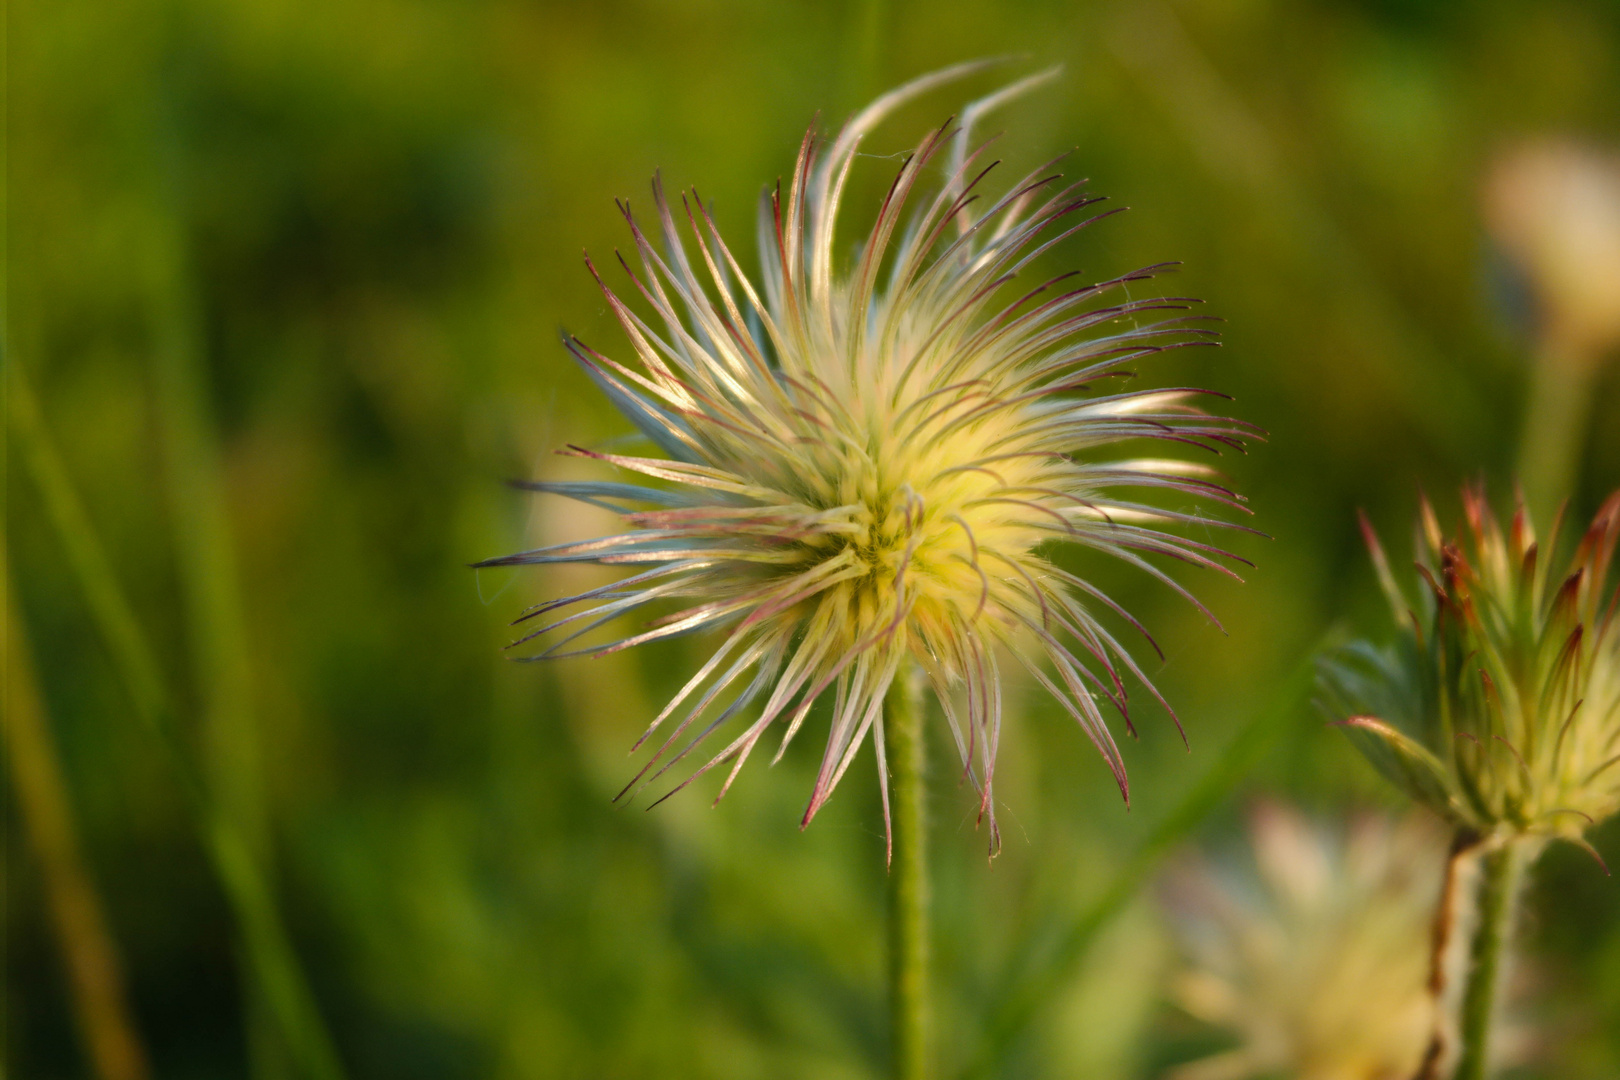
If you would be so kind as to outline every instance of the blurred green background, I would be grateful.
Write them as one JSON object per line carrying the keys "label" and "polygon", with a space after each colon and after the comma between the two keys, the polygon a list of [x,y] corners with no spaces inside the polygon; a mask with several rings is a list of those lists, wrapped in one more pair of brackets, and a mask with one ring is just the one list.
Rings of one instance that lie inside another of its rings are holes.
{"label": "blurred green background", "polygon": [[[819,752],[810,738],[773,771],[756,761],[714,812],[704,787],[647,812],[608,805],[631,769],[628,746],[706,646],[698,640],[550,667],[503,660],[509,618],[582,574],[470,572],[469,561],[596,529],[595,514],[509,491],[505,478],[572,475],[549,451],[627,430],[555,342],[559,326],[623,357],[622,337],[579,259],[626,243],[614,196],[644,207],[654,169],[675,189],[695,183],[750,267],[753,207],[817,113],[831,126],[887,85],[966,57],[1015,52],[1029,59],[911,106],[870,140],[873,156],[902,151],[974,92],[1055,61],[1062,79],[997,117],[1009,173],[1072,147],[1066,170],[1134,209],[1065,244],[1048,263],[1101,277],[1167,258],[1186,262],[1168,288],[1204,298],[1226,320],[1224,349],[1146,366],[1146,380],[1217,386],[1271,441],[1228,468],[1272,539],[1235,542],[1258,565],[1247,584],[1183,574],[1225,623],[1225,637],[1164,589],[1111,565],[1093,571],[1154,630],[1169,659],[1151,670],[1187,725],[1191,755],[1160,714],[1124,749],[1134,785],[1131,811],[1074,725],[1025,686],[1002,750],[1005,852],[988,868],[971,798],[942,766],[934,780],[942,1060],[965,1065],[1015,960],[1060,935],[1242,726],[1268,711],[1286,714],[1258,763],[1194,836],[1220,846],[1254,794],[1278,794],[1320,812],[1397,802],[1286,678],[1330,628],[1387,629],[1353,519],[1364,506],[1400,555],[1420,485],[1454,521],[1458,483],[1481,475],[1506,498],[1523,421],[1529,335],[1480,224],[1481,171],[1502,144],[1547,132],[1620,142],[1620,5],[1392,0],[1178,0],[1174,3],[528,3],[506,0],[21,0],[8,6],[7,365],[19,365],[172,697],[183,751],[271,869],[273,893],[343,1066],[351,1077],[872,1077],[885,1052],[882,821],[868,763],[802,836],[796,826]],[[237,927],[164,746],[147,731],[17,439],[7,446],[7,526],[14,593],[82,848],[127,978],[129,1003],[157,1076],[298,1077],[301,1062],[251,985]],[[1148,889],[1066,969],[995,1071],[1004,1077],[1145,1077],[1212,1044],[1163,999],[1172,953]],[[1543,861],[1529,920],[1548,1048],[1539,1076],[1609,1078],[1620,1073],[1620,886],[1571,848]],[[7,797],[4,1041],[8,1077],[88,1076],[38,861]],[[1600,376],[1574,506],[1586,516],[1620,479],[1620,364]],[[850,202],[873,207],[894,163],[878,158]],[[1620,866],[1620,828],[1592,838]]]}

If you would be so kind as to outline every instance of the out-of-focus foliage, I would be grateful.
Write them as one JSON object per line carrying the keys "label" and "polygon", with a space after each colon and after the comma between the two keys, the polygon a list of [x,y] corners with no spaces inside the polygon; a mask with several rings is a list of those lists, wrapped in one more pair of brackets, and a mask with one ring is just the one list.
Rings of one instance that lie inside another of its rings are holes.
{"label": "out-of-focus foliage", "polygon": [[[1004,754],[1003,855],[987,869],[972,796],[942,767],[934,782],[943,1060],[964,1061],[1009,955],[1063,926],[1332,622],[1382,626],[1381,602],[1353,522],[1359,505],[1389,534],[1409,520],[1418,484],[1441,497],[1476,474],[1509,491],[1527,378],[1525,308],[1482,238],[1478,185],[1500,145],[1543,132],[1620,143],[1620,11],[1602,3],[1243,0],[1163,3],[527,4],[507,0],[21,0],[9,9],[7,361],[27,366],[55,438],[206,756],[211,653],[188,593],[196,515],[178,499],[164,350],[190,349],[189,392],[218,448],[258,757],[226,776],[267,818],[278,896],[341,1054],[354,1077],[866,1077],[883,1063],[882,823],[874,785],[849,785],[802,836],[796,826],[816,762],[809,750],[743,776],[718,812],[697,789],[646,813],[607,801],[629,775],[625,751],[705,645],[691,642],[549,667],[504,662],[505,622],[532,600],[589,585],[588,572],[472,574],[466,563],[525,545],[604,532],[585,510],[512,493],[504,478],[568,475],[548,451],[565,443],[598,444],[625,431],[555,342],[560,325],[607,352],[625,348],[578,256],[627,242],[612,197],[641,202],[655,168],[673,189],[696,183],[728,236],[748,236],[758,190],[782,174],[816,110],[832,125],[881,88],[956,59],[1005,52],[1066,65],[1060,82],[1005,113],[1010,170],[1073,147],[1065,169],[1134,208],[1053,251],[1047,266],[1101,277],[1168,258],[1187,262],[1175,285],[1226,318],[1226,348],[1143,366],[1144,379],[1233,391],[1232,412],[1271,431],[1270,445],[1227,465],[1273,540],[1242,541],[1250,582],[1194,581],[1228,636],[1160,587],[1099,565],[1101,580],[1153,629],[1169,660],[1149,670],[1188,726],[1191,755],[1162,715],[1124,750],[1135,784],[1129,813],[1080,733],[1040,693],[1017,694]],[[230,918],[162,754],[140,727],[30,479],[13,463],[6,492],[14,579],[89,857],[129,971],[136,1018],[160,1076],[244,1075],[251,1053]],[[1110,928],[1001,1076],[1133,1077],[1219,1049],[1164,1001],[1165,936],[1142,905]],[[1606,1078],[1620,1071],[1620,889],[1578,852],[1553,851],[1540,867],[1529,919],[1558,1076]],[[40,887],[7,817],[5,1051],[12,1076],[84,1075]],[[1250,782],[1323,811],[1391,797],[1349,744],[1304,705]],[[1620,364],[1598,377],[1571,515],[1587,520],[1620,471]],[[960,100],[945,96],[912,107],[874,137],[849,197],[875,206],[902,150]],[[1619,866],[1620,831],[1590,837]]]}

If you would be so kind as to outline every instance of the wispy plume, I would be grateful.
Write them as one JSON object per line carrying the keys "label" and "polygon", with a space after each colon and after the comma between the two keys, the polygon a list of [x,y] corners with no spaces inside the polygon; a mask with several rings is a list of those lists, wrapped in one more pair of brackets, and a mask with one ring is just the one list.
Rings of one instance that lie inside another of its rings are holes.
{"label": "wispy plume", "polygon": [[[812,820],[870,736],[888,809],[883,697],[905,664],[915,661],[930,680],[995,845],[993,772],[1002,730],[1004,665],[1021,666],[1065,707],[1104,757],[1127,800],[1126,769],[1102,710],[1112,706],[1131,730],[1128,682],[1158,692],[1100,615],[1140,630],[1138,621],[1087,578],[1064,570],[1045,554],[1061,544],[1124,561],[1193,599],[1154,559],[1162,556],[1229,574],[1234,555],[1169,530],[1237,527],[1212,516],[1150,502],[1153,492],[1244,511],[1207,464],[1121,454],[1122,444],[1148,439],[1214,452],[1241,448],[1254,429],[1198,409],[1208,390],[1129,388],[1137,364],[1169,349],[1212,343],[1215,334],[1190,298],[1130,295],[1170,267],[1158,264],[1100,282],[1065,274],[1020,284],[1052,247],[1115,212],[1048,164],[992,194],[988,144],[974,145],[970,129],[989,111],[1047,78],[1037,75],[975,102],[923,138],[898,168],[869,229],[846,264],[837,232],[846,186],[864,138],[894,109],[924,92],[982,70],[979,62],[928,74],[877,99],[829,141],[806,133],[790,181],[763,196],[758,219],[758,284],[733,255],[696,190],[672,200],[655,178],[650,230],[623,204],[634,258],[618,258],[629,291],[608,286],[594,260],[586,261],[630,341],[637,363],[624,363],[569,335],[565,346],[657,453],[644,456],[570,446],[564,451],[634,475],[634,481],[537,481],[520,486],[603,505],[623,514],[625,532],[491,559],[482,566],[593,561],[633,571],[619,582],[536,606],[518,621],[537,625],[514,644],[547,641],[535,658],[595,655],[697,632],[717,633],[718,647],[641,736],[652,753],[623,796],[659,778],[729,724],[729,740],[679,785],[727,765],[721,796],[774,724],[778,758],[822,697],[832,698],[826,748],[802,823]],[[606,645],[580,643],[591,630],[652,606],[671,609]]]}

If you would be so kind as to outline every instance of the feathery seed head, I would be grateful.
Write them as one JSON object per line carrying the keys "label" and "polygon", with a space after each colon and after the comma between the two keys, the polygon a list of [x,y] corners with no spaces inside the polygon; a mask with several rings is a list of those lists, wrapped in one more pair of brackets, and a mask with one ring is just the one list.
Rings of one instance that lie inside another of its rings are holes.
{"label": "feathery seed head", "polygon": [[1516,146],[1495,161],[1487,176],[1483,195],[1485,218],[1493,239],[1524,278],[1534,298],[1541,332],[1555,342],[1565,363],[1594,364],[1620,342],[1620,155],[1574,142],[1538,141]]}
{"label": "feathery seed head", "polygon": [[1620,810],[1620,626],[1610,576],[1620,532],[1620,491],[1605,502],[1562,571],[1552,567],[1558,528],[1540,545],[1521,501],[1505,533],[1476,486],[1462,493],[1468,529],[1462,538],[1445,540],[1426,499],[1422,505],[1419,604],[1410,604],[1392,575],[1376,537],[1364,522],[1364,531],[1382,582],[1403,631],[1392,649],[1357,642],[1325,660],[1320,675],[1326,704],[1377,766],[1416,799],[1485,840],[1564,838],[1587,847],[1582,832]]}
{"label": "feathery seed head", "polygon": [[[658,326],[640,316],[589,266],[636,352],[639,370],[566,337],[567,348],[661,456],[567,450],[641,476],[642,482],[534,482],[520,486],[590,501],[623,513],[625,533],[525,552],[480,565],[593,561],[637,570],[618,584],[537,606],[519,621],[575,609],[520,640],[563,631],[542,656],[597,654],[690,632],[722,631],[718,649],[651,724],[643,740],[680,714],[627,792],[659,776],[718,728],[748,711],[753,716],[694,776],[729,763],[721,795],[773,723],[782,725],[784,748],[826,691],[833,698],[827,748],[804,821],[808,824],[871,733],[887,804],[882,699],[908,657],[929,676],[995,839],[992,779],[1001,719],[1000,661],[1011,655],[1064,704],[1106,758],[1124,792],[1124,767],[1097,702],[1127,710],[1125,673],[1147,680],[1096,614],[1102,609],[1136,622],[1097,587],[1042,557],[1046,545],[1064,542],[1122,559],[1181,589],[1148,555],[1222,569],[1219,549],[1162,531],[1166,525],[1223,525],[1194,513],[1156,508],[1131,493],[1155,488],[1242,509],[1205,467],[1167,460],[1099,458],[1099,447],[1149,437],[1215,450],[1240,447],[1252,428],[1198,411],[1195,389],[1136,391],[1118,385],[1140,358],[1213,337],[1184,299],[1130,299],[1127,289],[1163,266],[1088,285],[1064,275],[1027,288],[1012,284],[1049,247],[1102,216],[1095,199],[1043,169],[992,196],[981,191],[992,164],[966,142],[978,116],[1046,77],[1031,78],[967,107],[958,121],[931,132],[904,161],[849,267],[833,256],[840,199],[860,142],[889,111],[926,90],[982,68],[980,63],[940,71],[888,93],[849,122],[828,147],[807,133],[788,190],[767,193],[759,211],[760,286],[749,281],[695,191],[674,207],[653,181],[657,244],[623,205],[640,267],[619,261]],[[603,646],[567,649],[584,632],[653,602],[677,605],[641,631]],[[943,159],[936,190],[924,193],[925,179]]]}
{"label": "feathery seed head", "polygon": [[1240,1036],[1236,1048],[1173,1069],[1170,1080],[1235,1080],[1283,1075],[1301,1080],[1406,1080],[1416,1071],[1433,1027],[1433,1002],[1428,986],[1431,924],[1447,856],[1444,838],[1431,820],[1410,818],[1398,823],[1373,815],[1357,816],[1345,830],[1327,830],[1282,805],[1262,803],[1253,814],[1250,833],[1255,874],[1191,860],[1169,876],[1164,894],[1188,960],[1171,985],[1174,998],[1189,1014]]}

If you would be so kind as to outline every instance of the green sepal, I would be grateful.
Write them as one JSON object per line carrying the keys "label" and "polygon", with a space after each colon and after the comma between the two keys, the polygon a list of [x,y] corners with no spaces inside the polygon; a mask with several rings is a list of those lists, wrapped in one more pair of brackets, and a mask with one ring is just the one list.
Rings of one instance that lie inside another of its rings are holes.
{"label": "green sepal", "polygon": [[1349,731],[1353,742],[1381,773],[1416,800],[1457,824],[1473,827],[1479,825],[1465,809],[1467,804],[1450,769],[1429,749],[1382,720],[1369,716],[1352,716],[1336,723]]}

